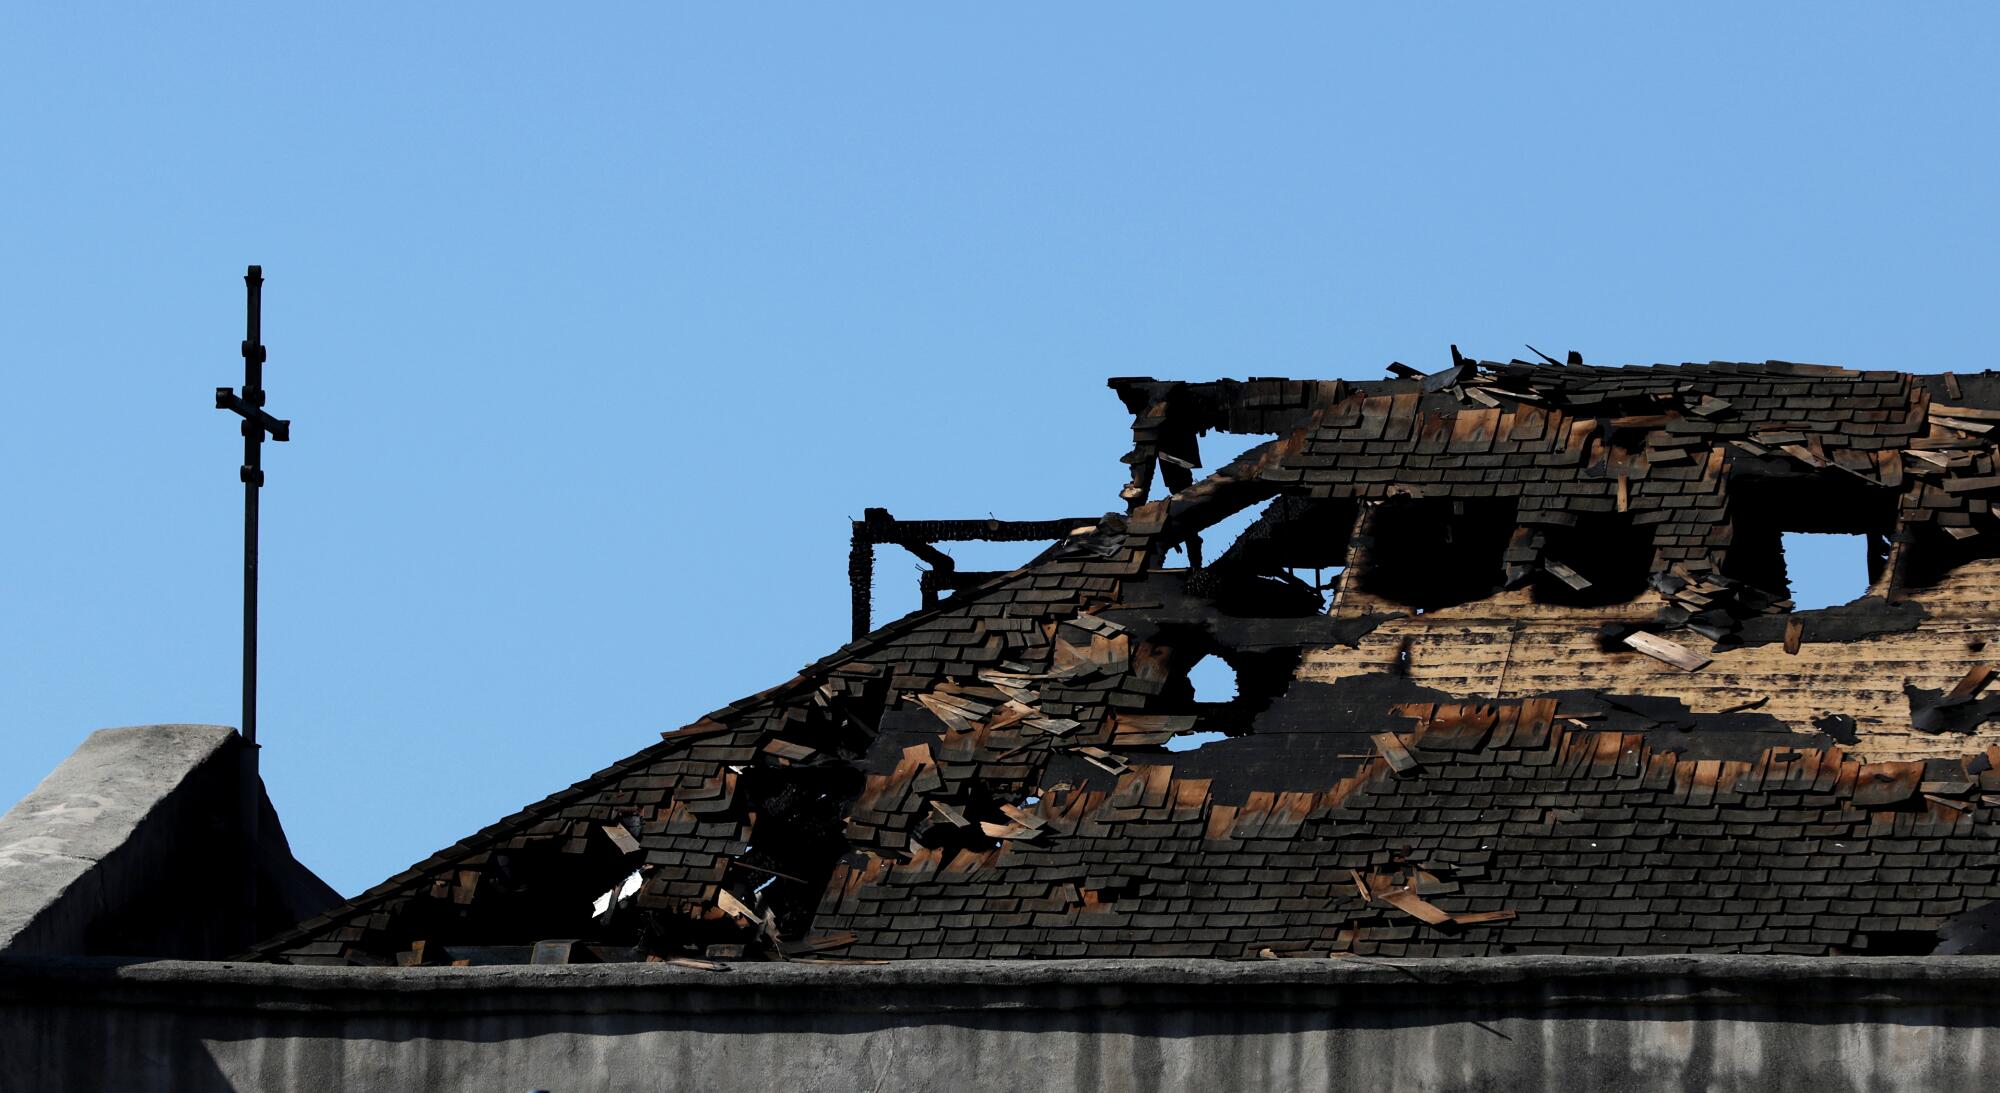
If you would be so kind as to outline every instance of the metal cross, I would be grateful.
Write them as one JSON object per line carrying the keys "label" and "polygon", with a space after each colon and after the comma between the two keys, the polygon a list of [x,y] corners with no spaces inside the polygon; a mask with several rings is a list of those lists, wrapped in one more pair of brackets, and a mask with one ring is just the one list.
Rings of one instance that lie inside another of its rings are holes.
{"label": "metal cross", "polygon": [[263,409],[265,398],[261,377],[267,350],[261,341],[261,291],[263,279],[260,265],[250,265],[244,278],[247,288],[247,333],[241,349],[245,365],[245,380],[240,395],[226,386],[215,389],[216,407],[232,411],[243,418],[244,458],[239,475],[245,486],[242,698],[241,731],[245,744],[254,751],[257,745],[256,726],[258,549],[259,492],[265,478],[261,465],[261,445],[267,433],[273,441],[289,441],[289,421],[273,417]]}

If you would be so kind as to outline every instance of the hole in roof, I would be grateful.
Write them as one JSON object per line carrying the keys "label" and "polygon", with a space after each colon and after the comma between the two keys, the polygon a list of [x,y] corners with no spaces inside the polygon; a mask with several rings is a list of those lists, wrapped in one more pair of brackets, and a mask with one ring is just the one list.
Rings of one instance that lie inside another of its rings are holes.
{"label": "hole in roof", "polygon": [[1005,541],[968,540],[933,543],[935,548],[952,557],[959,571],[1011,571],[1025,564],[1056,541],[1052,540]]}
{"label": "hole in roof", "polygon": [[1238,695],[1238,681],[1235,669],[1219,656],[1205,656],[1188,671],[1188,681],[1193,690],[1194,702],[1223,703],[1233,701]]}
{"label": "hole in roof", "polygon": [[643,883],[643,876],[640,870],[634,870],[619,883],[598,896],[593,903],[591,914],[593,918],[599,918],[607,914],[615,907],[637,894]]}
{"label": "hole in roof", "polygon": [[[922,574],[932,567],[909,552],[892,544],[878,544],[875,548],[875,572],[872,593],[871,623],[877,627],[922,608]],[[931,545],[953,559],[956,573],[968,575],[982,572],[1003,573],[1020,568],[1058,540],[996,541],[976,540],[939,542]],[[937,596],[941,603],[950,597],[951,591],[941,589]]]}
{"label": "hole in roof", "polygon": [[1211,564],[1214,560],[1222,557],[1263,513],[1269,506],[1265,504],[1252,504],[1215,522],[1197,533],[1201,542],[1200,551],[1204,564]]}
{"label": "hole in roof", "polygon": [[1867,537],[1860,534],[1787,533],[1782,534],[1784,565],[1795,610],[1809,610],[1846,604],[1867,594],[1870,570]]}
{"label": "hole in roof", "polygon": [[1202,451],[1202,466],[1198,468],[1181,468],[1165,458],[1159,464],[1163,484],[1169,493],[1174,492],[1175,481],[1183,474],[1197,482],[1253,450],[1280,438],[1279,433],[1210,433],[1199,438],[1198,444]]}
{"label": "hole in roof", "polygon": [[[1199,468],[1184,467],[1163,457],[1158,464],[1159,480],[1165,495],[1170,496],[1207,477],[1253,450],[1278,439],[1280,434],[1226,434],[1201,440],[1210,453],[1202,459],[1204,466]],[[1267,506],[1254,504],[1197,531],[1200,557],[1205,560],[1219,558]],[[1227,450],[1234,453],[1227,458],[1217,458],[1214,453]],[[1185,552],[1187,545],[1182,543],[1171,548]]]}
{"label": "hole in roof", "polygon": [[[1733,533],[1722,567],[1723,574],[1775,595],[1790,597],[1799,610],[1845,603],[1863,595],[1870,580],[1884,574],[1892,535],[1896,527],[1896,492],[1869,486],[1850,476],[1829,477],[1824,473],[1808,478],[1754,478],[1731,483],[1729,504]],[[1926,551],[1913,542],[1912,565]]]}
{"label": "hole in roof", "polygon": [[1321,597],[1322,610],[1331,603],[1331,598],[1338,590],[1345,566],[1310,567],[1287,567],[1286,572],[1296,579],[1309,586]]}
{"label": "hole in roof", "polygon": [[1635,524],[1630,513],[1577,513],[1574,526],[1544,525],[1526,534],[1529,541],[1541,536],[1540,565],[1530,582],[1535,601],[1574,606],[1603,606],[1631,601],[1646,590],[1655,552],[1653,526]]}
{"label": "hole in roof", "polygon": [[1230,451],[1231,455],[1226,459],[1206,458],[1211,472],[1225,466],[1253,450],[1281,438],[1282,434],[1277,433],[1259,434],[1231,434],[1212,434],[1206,441],[1213,448],[1220,451]]}
{"label": "hole in roof", "polygon": [[1486,598],[1499,590],[1505,582],[1504,557],[1515,529],[1515,502],[1509,498],[1452,499],[1432,498],[1396,498],[1380,504],[1368,518],[1370,540],[1367,564],[1357,569],[1360,590],[1421,614]]}
{"label": "hole in roof", "polygon": [[1215,743],[1228,739],[1227,734],[1214,731],[1205,731],[1180,734],[1169,740],[1165,745],[1165,749],[1171,752],[1182,752],[1196,750],[1206,745]]}

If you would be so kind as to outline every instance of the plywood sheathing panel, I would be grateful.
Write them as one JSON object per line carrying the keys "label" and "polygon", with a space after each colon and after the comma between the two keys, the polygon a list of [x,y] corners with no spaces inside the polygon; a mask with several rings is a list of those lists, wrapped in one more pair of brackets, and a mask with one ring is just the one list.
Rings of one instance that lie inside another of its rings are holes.
{"label": "plywood sheathing panel", "polygon": [[[1981,726],[1972,736],[1940,736],[1914,730],[1904,684],[1940,692],[2000,654],[1999,560],[1968,563],[1917,600],[1930,615],[1916,629],[1844,642],[1813,642],[1809,631],[1796,656],[1777,643],[1712,652],[1713,662],[1693,674],[1630,651],[1604,652],[1597,629],[1608,612],[1545,607],[1526,617],[1493,618],[1478,605],[1386,622],[1358,640],[1357,645],[1310,648],[1299,665],[1298,678],[1326,683],[1387,669],[1407,648],[1407,676],[1413,683],[1452,694],[1515,698],[1583,688],[1624,695],[1672,695],[1695,713],[1714,713],[1762,700],[1759,710],[1810,734],[1814,720],[1827,712],[1853,716],[1860,732],[1854,749],[1877,759],[1920,758],[2000,742],[2000,722]],[[1641,612],[1610,612],[1630,619]]]}

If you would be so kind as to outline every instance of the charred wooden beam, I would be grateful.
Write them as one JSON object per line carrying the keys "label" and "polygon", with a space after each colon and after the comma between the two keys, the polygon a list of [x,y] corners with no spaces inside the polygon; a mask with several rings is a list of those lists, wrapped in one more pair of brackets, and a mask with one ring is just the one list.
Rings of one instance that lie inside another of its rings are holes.
{"label": "charred wooden beam", "polygon": [[[993,573],[979,573],[976,580],[958,580],[949,575],[956,573],[954,559],[933,545],[942,542],[988,541],[993,542],[1056,541],[1096,522],[1094,516],[1045,520],[958,519],[954,520],[900,520],[883,508],[871,507],[864,511],[864,519],[853,521],[849,565],[853,637],[859,639],[871,629],[874,546],[884,544],[901,546],[932,567],[920,583],[926,609],[936,605],[939,590],[955,591],[993,577]],[[944,574],[932,579],[931,573]]]}

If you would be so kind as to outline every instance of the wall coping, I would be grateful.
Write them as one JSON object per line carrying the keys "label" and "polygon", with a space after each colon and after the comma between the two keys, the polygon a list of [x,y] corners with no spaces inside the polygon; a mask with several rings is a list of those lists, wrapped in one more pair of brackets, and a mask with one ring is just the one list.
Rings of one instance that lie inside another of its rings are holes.
{"label": "wall coping", "polygon": [[1370,1012],[1481,1008],[1500,1004],[1544,1010],[1639,1006],[1725,1008],[1735,1004],[1890,1007],[1992,998],[2000,1004],[2000,957],[1825,957],[1679,955],[1618,957],[1558,956],[1398,959],[901,961],[883,965],[748,963],[713,972],[668,964],[414,968],[313,967],[227,962],[42,957],[0,959],[0,1005],[70,1004],[176,1007],[192,1011],[337,1016],[352,1013],[718,1014],[743,1012],[937,1014],[1008,1011],[1367,1007]]}

